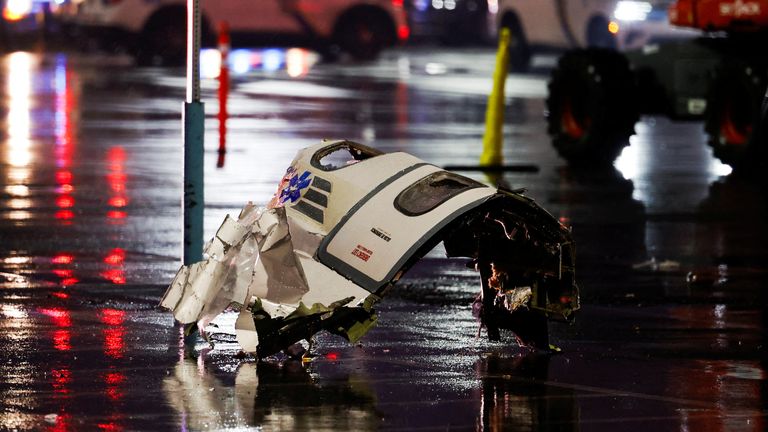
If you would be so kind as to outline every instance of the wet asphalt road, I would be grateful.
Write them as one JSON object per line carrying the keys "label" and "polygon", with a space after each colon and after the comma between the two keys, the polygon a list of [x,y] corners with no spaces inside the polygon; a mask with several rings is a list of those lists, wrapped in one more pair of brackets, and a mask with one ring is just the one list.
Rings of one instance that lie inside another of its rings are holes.
{"label": "wet asphalt road", "polygon": [[[521,187],[554,215],[572,226],[578,247],[577,272],[584,306],[574,326],[552,325],[553,340],[564,351],[556,355],[538,354],[517,346],[508,334],[503,343],[488,343],[478,332],[469,307],[480,281],[462,262],[443,259],[439,249],[429,254],[381,304],[379,325],[356,346],[323,334],[314,348],[317,358],[307,365],[275,357],[262,364],[240,357],[232,336],[233,315],[222,315],[213,350],[203,341],[185,345],[170,315],[156,305],[179,265],[181,178],[180,114],[185,84],[181,70],[132,68],[124,57],[15,53],[0,59],[0,430],[530,430],[599,430],[760,431],[768,429],[768,311],[768,231],[765,193],[711,158],[700,123],[672,123],[662,118],[644,118],[614,168],[576,171],[567,167],[548,145],[543,118],[545,75],[511,75],[508,82],[504,161],[539,166],[538,173],[507,173],[500,179],[469,171],[473,178]],[[387,151],[405,150],[438,165],[472,165],[479,159],[487,95],[494,62],[493,48],[456,50],[414,49],[390,52],[374,64],[315,64],[315,55],[302,51],[256,53],[262,68],[235,75],[230,99],[226,157],[219,160],[216,80],[204,80],[207,121],[206,148],[206,238],[211,236],[226,213],[235,213],[248,200],[264,205],[297,150],[325,138],[350,138]]]}

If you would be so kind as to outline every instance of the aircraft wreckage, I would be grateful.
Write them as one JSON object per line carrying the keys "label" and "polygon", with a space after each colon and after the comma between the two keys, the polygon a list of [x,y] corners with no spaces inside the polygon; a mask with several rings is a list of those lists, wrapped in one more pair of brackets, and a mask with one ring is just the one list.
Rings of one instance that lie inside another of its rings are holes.
{"label": "aircraft wreckage", "polygon": [[212,240],[205,247],[205,260],[180,269],[160,303],[180,322],[204,330],[208,323],[230,305],[241,310],[236,322],[236,339],[245,351],[265,358],[324,329],[356,343],[378,320],[374,307],[406,271],[442,240],[448,257],[466,257],[480,274],[481,288],[472,310],[491,340],[500,340],[500,329],[511,329],[523,343],[547,350],[548,346],[547,320],[569,320],[580,305],[574,277],[575,250],[570,231],[532,200],[515,191],[497,189],[427,163],[405,152],[387,153],[349,141],[326,142],[301,150],[283,177],[276,194],[265,209],[247,203],[236,220],[228,215]]}

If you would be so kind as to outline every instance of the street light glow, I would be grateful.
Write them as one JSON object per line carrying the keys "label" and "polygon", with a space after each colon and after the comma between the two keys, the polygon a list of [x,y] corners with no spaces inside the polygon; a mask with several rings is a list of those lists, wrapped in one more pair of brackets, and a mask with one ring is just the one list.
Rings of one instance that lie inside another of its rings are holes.
{"label": "street light glow", "polygon": [[642,1],[635,1],[623,0],[618,2],[614,12],[614,17],[620,21],[644,21],[652,10],[652,6],[650,3]]}
{"label": "street light glow", "polygon": [[3,16],[6,20],[11,21],[18,21],[22,19],[26,16],[31,13],[32,9],[32,0],[7,0],[6,6],[3,11]]}

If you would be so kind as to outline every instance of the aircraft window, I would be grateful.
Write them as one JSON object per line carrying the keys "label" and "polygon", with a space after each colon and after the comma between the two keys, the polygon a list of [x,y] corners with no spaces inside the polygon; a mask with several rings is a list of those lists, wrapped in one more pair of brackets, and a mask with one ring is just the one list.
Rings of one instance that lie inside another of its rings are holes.
{"label": "aircraft window", "polygon": [[410,186],[399,194],[395,200],[395,207],[402,213],[408,216],[418,216],[427,213],[453,197],[467,190],[484,186],[483,184],[447,171],[441,171],[429,175]]}
{"label": "aircraft window", "polygon": [[356,143],[349,141],[344,141],[319,151],[312,157],[311,164],[315,167],[325,171],[331,171],[343,168],[363,160],[384,154],[381,151]]}

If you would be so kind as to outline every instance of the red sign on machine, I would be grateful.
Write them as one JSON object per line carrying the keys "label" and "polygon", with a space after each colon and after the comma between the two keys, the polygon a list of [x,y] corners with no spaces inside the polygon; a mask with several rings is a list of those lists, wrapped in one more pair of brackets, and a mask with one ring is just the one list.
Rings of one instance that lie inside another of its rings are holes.
{"label": "red sign on machine", "polygon": [[697,28],[710,31],[727,30],[733,31],[744,30],[760,30],[768,26],[768,0],[679,0],[670,7],[669,18],[672,24],[680,26]]}

